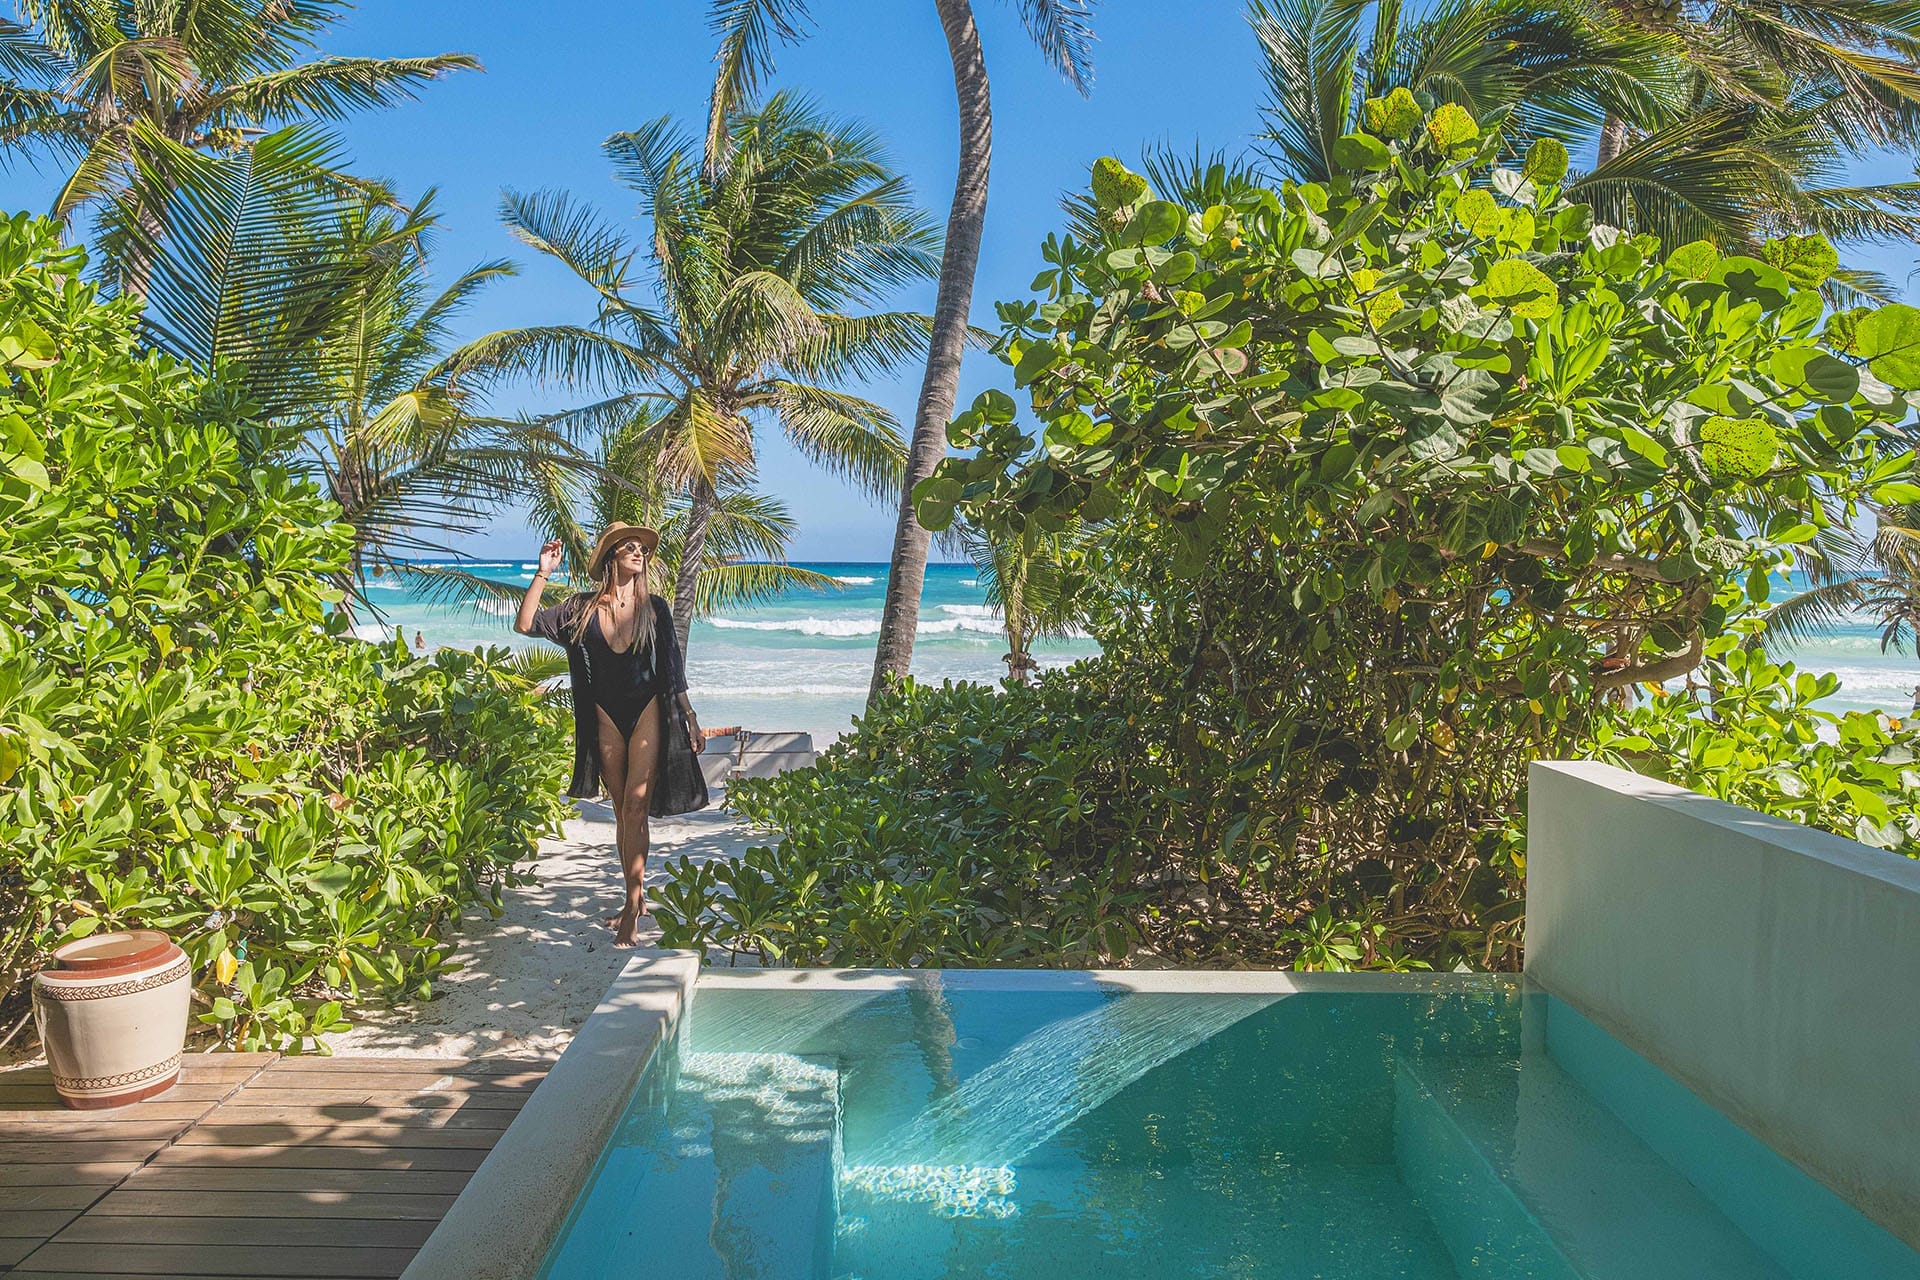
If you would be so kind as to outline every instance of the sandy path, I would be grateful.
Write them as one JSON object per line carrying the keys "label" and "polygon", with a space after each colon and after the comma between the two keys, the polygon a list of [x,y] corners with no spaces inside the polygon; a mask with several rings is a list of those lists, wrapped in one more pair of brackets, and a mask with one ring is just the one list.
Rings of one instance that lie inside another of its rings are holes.
{"label": "sandy path", "polygon": [[[632,953],[614,948],[605,918],[620,907],[622,881],[613,852],[613,824],[604,803],[581,802],[581,817],[566,822],[564,837],[544,842],[534,871],[539,883],[508,891],[506,911],[499,920],[471,916],[453,959],[464,967],[438,984],[433,999],[386,1009],[361,1009],[352,1030],[327,1038],[336,1053],[357,1055],[556,1056]],[[698,861],[734,857],[756,842],[731,816],[712,809],[654,821],[648,884],[664,882],[663,862],[686,855]],[[658,939],[657,927],[643,919],[639,940],[643,947]]]}

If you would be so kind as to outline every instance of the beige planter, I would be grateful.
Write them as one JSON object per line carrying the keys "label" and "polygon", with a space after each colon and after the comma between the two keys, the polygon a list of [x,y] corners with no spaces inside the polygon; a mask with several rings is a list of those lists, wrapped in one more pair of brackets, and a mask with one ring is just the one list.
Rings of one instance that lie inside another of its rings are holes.
{"label": "beige planter", "polygon": [[178,1078],[186,1032],[191,988],[191,966],[184,952],[161,931],[137,931],[102,934],[64,945],[53,953],[58,967],[36,974],[33,990],[36,1021],[56,1088],[66,1106],[81,1109],[114,1107],[149,1098],[170,1088]]}

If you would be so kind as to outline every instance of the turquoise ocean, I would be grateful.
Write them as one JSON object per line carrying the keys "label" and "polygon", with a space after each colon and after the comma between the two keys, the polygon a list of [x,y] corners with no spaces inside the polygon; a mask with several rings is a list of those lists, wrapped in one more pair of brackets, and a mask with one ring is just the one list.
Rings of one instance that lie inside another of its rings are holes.
{"label": "turquoise ocean", "polygon": [[[834,578],[836,590],[793,592],[773,602],[696,621],[688,648],[690,694],[705,726],[712,728],[739,724],[756,731],[808,731],[820,746],[847,731],[865,702],[884,597],[886,564],[810,563],[803,566]],[[1006,646],[998,618],[972,565],[936,564],[928,568],[912,671],[922,681],[954,680],[995,682],[1004,677]],[[1837,673],[1843,681],[1830,709],[1878,709],[1903,717],[1911,711],[1920,665],[1911,654],[1881,651],[1877,630],[1862,623],[1780,654],[1804,670]],[[397,627],[411,643],[417,632],[431,647],[524,646],[540,644],[511,632],[511,606],[490,604],[486,609],[426,602],[416,590],[390,579],[375,579],[369,593],[382,617],[362,620],[356,629],[367,638],[391,637]],[[515,586],[530,583],[535,567],[531,561],[460,561],[462,568]],[[1092,640],[1076,639],[1038,644],[1035,655],[1044,667],[1058,667],[1098,652]]]}
{"label": "turquoise ocean", "polygon": [[[739,725],[755,731],[807,731],[820,746],[846,732],[867,698],[888,570],[887,564],[809,563],[800,566],[834,578],[834,590],[793,592],[775,601],[695,621],[688,647],[689,694],[705,728]],[[935,564],[928,567],[912,670],[923,681],[995,682],[1005,677],[1007,647],[997,611],[990,606],[974,565]],[[355,629],[365,638],[390,638],[397,626],[411,643],[417,631],[430,647],[527,646],[542,644],[511,632],[511,607],[489,603],[485,609],[423,602],[419,593],[396,581],[375,579],[368,592],[382,619],[363,619]],[[1098,651],[1091,640],[1079,639],[1036,645],[1036,657],[1043,667],[1063,666]],[[461,567],[498,581],[521,585],[531,582],[535,563],[461,561]]]}

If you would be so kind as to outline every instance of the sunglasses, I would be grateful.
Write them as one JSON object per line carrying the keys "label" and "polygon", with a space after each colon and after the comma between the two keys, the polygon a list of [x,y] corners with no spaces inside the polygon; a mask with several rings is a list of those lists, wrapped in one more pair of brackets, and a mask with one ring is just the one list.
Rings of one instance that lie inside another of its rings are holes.
{"label": "sunglasses", "polygon": [[644,541],[637,539],[630,539],[617,544],[613,549],[613,554],[625,554],[631,550],[638,549],[644,554],[650,554],[648,546]]}

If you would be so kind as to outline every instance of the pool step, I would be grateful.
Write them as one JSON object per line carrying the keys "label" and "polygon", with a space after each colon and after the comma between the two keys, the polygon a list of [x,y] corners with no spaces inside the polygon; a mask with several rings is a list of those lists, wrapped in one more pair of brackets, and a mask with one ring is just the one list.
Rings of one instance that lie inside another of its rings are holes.
{"label": "pool step", "polygon": [[664,1125],[655,1113],[616,1136],[596,1177],[595,1191],[544,1274],[553,1277],[671,1277],[675,1280],[823,1280],[829,1273],[838,1191],[839,1075],[831,1065],[785,1053],[690,1053],[681,1056],[677,1088],[669,1097]]}
{"label": "pool step", "polygon": [[1686,1180],[1544,1054],[1518,1058],[1396,1062],[1395,1153],[1401,1176],[1430,1213],[1461,1274],[1505,1280],[1784,1280],[1789,1276]]}

